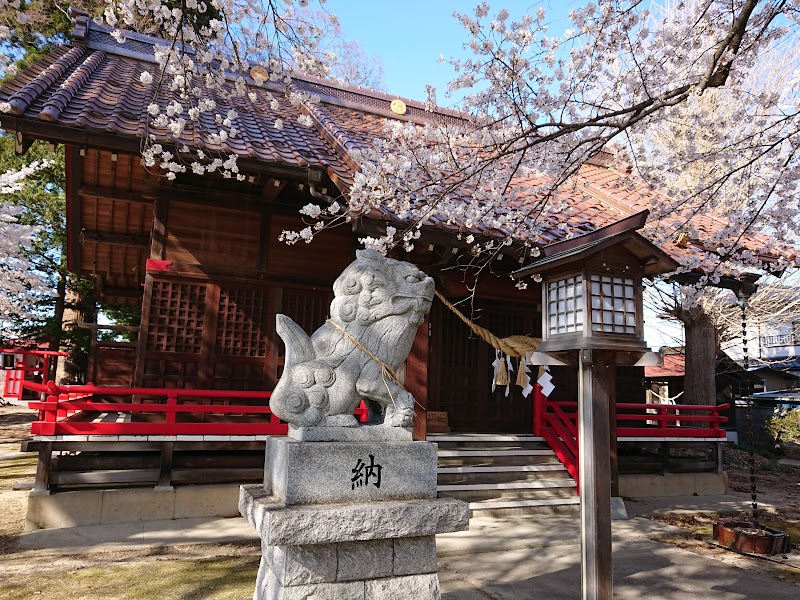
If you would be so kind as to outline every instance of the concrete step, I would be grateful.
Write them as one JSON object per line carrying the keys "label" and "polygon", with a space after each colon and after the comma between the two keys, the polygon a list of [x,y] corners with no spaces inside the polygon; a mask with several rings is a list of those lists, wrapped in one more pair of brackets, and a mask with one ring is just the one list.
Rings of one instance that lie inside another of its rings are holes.
{"label": "concrete step", "polygon": [[455,435],[443,435],[429,436],[428,440],[437,443],[440,450],[451,449],[471,449],[475,450],[486,449],[508,450],[517,449],[550,449],[543,438],[530,435],[503,435],[481,434],[457,434]]}
{"label": "concrete step", "polygon": [[536,499],[518,498],[496,499],[470,502],[469,505],[471,517],[498,517],[522,514],[531,514],[563,512],[574,514],[579,513],[580,503],[580,497],[572,495],[572,497],[558,498],[544,498]]}
{"label": "concrete step", "polygon": [[528,465],[504,465],[480,466],[438,467],[438,474],[475,473],[475,474],[488,473],[500,473],[509,472],[513,473],[522,472],[540,472],[559,471],[566,470],[560,462],[556,464]]}
{"label": "concrete step", "polygon": [[575,482],[543,439],[528,435],[454,434],[431,436],[430,440],[439,443],[438,462],[438,490],[441,495],[460,499],[469,503],[473,515],[523,514],[540,512],[573,511],[578,504]]}
{"label": "concrete step", "polygon": [[516,455],[506,456],[500,456],[486,455],[470,457],[440,457],[438,461],[438,466],[442,468],[471,467],[473,468],[482,467],[491,467],[495,466],[518,467],[532,465],[558,465],[562,464],[554,454],[546,454],[548,455],[530,456],[520,456]]}
{"label": "concrete step", "polygon": [[438,455],[438,465],[442,468],[465,467],[481,467],[500,466],[517,467],[529,465],[550,464],[561,464],[550,448],[544,449],[440,449]]}
{"label": "concrete step", "polygon": [[554,455],[553,450],[549,449],[452,449],[440,449],[437,455],[441,458],[460,457],[521,456],[550,456]]}
{"label": "concrete step", "polygon": [[426,440],[437,443],[444,442],[460,442],[467,441],[490,442],[545,442],[543,437],[526,434],[429,434]]}
{"label": "concrete step", "polygon": [[450,495],[454,492],[463,491],[482,491],[505,490],[530,490],[566,488],[575,488],[576,484],[573,480],[555,479],[542,480],[519,482],[476,484],[464,484],[442,485],[438,486],[438,491]]}
{"label": "concrete step", "polygon": [[458,499],[468,502],[475,502],[489,500],[520,499],[531,500],[571,498],[576,495],[576,489],[573,483],[572,487],[515,488],[502,489],[495,486],[490,488],[477,490],[465,489],[440,490],[439,495]]}
{"label": "concrete step", "polygon": [[453,467],[441,467],[438,471],[438,485],[469,484],[486,484],[518,482],[547,479],[569,479],[570,475],[560,463],[540,465],[508,465]]}

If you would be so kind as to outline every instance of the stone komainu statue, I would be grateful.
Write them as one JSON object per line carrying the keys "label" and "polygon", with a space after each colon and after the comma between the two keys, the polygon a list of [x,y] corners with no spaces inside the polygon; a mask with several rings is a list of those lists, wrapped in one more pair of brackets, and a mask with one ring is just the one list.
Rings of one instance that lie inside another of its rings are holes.
{"label": "stone komainu statue", "polygon": [[[271,397],[270,408],[275,415],[295,426],[357,426],[357,421],[353,415],[362,398],[368,400],[371,422],[378,422],[375,402],[384,410],[384,425],[406,427],[412,426],[414,399],[410,393],[390,379],[379,364],[331,322],[326,322],[310,337],[289,317],[279,314],[277,318],[277,331],[286,344],[284,372]],[[395,372],[404,364],[419,326],[430,309],[434,294],[434,281],[411,264],[385,257],[373,250],[356,251],[356,260],[347,267],[333,284],[334,296],[330,309],[331,319]]]}

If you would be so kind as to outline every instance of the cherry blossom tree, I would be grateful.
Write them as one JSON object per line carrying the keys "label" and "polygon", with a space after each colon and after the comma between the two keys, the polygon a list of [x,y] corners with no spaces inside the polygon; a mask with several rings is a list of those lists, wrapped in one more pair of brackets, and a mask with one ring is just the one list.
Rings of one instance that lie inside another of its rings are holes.
{"label": "cherry blossom tree", "polygon": [[[761,59],[746,71],[738,84],[712,89],[670,109],[664,119],[630,135],[631,156],[638,160],[641,176],[658,180],[669,179],[672,189],[683,190],[683,201],[656,211],[672,222],[671,230],[684,231],[690,239],[702,239],[711,251],[699,254],[683,264],[681,269],[700,268],[709,272],[712,283],[722,274],[735,276],[747,271],[756,275],[784,269],[763,264],[759,257],[770,254],[776,239],[797,243],[797,205],[781,189],[792,175],[787,168],[793,159],[790,155],[765,156],[784,136],[795,137],[790,117],[797,106],[797,79],[800,72],[800,44],[792,37],[780,37],[762,51]],[[694,402],[714,403],[714,366],[719,349],[733,345],[737,356],[741,347],[741,315],[732,293],[703,285],[656,285],[650,295],[657,305],[655,310],[682,323],[685,331],[686,371],[686,397]],[[791,317],[794,305],[791,285],[767,275],[748,305],[747,318],[754,326],[781,312]],[[665,19],[681,19],[683,14],[677,3],[670,3],[660,15]],[[738,244],[744,234],[769,233],[757,239],[757,244]],[[708,221],[695,217],[714,211],[714,231],[708,231]]]}
{"label": "cherry blossom tree", "polygon": [[6,323],[9,319],[16,318],[23,319],[33,317],[36,305],[42,296],[50,293],[46,277],[33,269],[24,254],[23,249],[31,244],[37,232],[35,228],[20,224],[17,218],[21,210],[13,205],[4,197],[21,191],[27,177],[48,165],[39,161],[35,161],[22,168],[0,174],[0,324]]}

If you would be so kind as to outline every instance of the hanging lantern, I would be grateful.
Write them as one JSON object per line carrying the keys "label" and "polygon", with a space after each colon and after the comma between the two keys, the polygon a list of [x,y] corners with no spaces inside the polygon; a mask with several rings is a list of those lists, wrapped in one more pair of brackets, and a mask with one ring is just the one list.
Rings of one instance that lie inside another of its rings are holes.
{"label": "hanging lantern", "polygon": [[674,269],[678,264],[634,230],[642,226],[647,213],[640,213],[610,228],[601,229],[594,233],[555,244],[544,249],[545,255],[534,263],[514,273],[515,278],[534,276],[542,280],[542,342],[538,352],[557,352],[580,349],[646,352],[647,346],[644,337],[642,278],[650,274]]}

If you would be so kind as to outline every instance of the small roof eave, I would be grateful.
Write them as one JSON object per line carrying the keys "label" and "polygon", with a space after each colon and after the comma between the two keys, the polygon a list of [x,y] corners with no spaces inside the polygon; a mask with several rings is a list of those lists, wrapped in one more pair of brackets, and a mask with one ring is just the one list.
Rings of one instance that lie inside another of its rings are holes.
{"label": "small roof eave", "polygon": [[649,211],[643,211],[608,226],[582,236],[578,236],[543,248],[543,257],[511,274],[516,279],[553,270],[568,263],[585,259],[613,246],[621,245],[640,259],[646,277],[676,270],[680,265],[675,259],[638,233],[637,230],[644,226]]}

